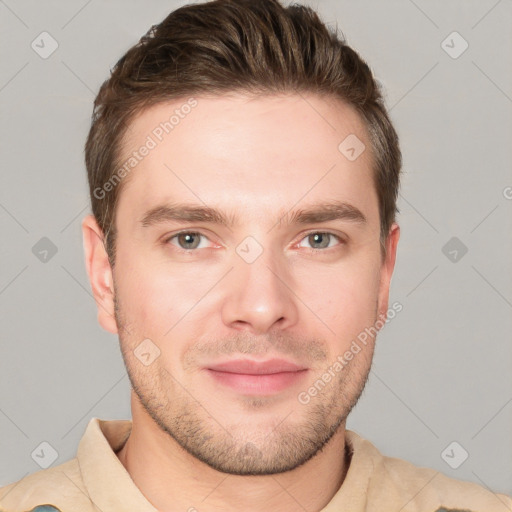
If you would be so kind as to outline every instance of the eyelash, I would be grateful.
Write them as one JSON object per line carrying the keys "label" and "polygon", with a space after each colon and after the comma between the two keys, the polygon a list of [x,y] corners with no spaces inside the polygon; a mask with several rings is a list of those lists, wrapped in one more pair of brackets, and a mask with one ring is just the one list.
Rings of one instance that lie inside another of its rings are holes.
{"label": "eyelash", "polygon": [[[305,234],[300,242],[305,239],[312,235],[317,234],[328,235],[335,238],[339,243],[339,245],[344,245],[346,242],[341,236],[331,232],[327,231],[312,231]],[[182,231],[164,239],[164,245],[168,244],[174,239],[181,235],[185,235],[189,234],[196,235],[203,237],[209,240],[207,236],[200,232],[194,231]],[[177,251],[181,253],[191,253],[196,252],[199,248],[191,249],[184,249],[176,245],[172,244]],[[333,249],[337,246],[320,249],[316,248],[304,248],[310,252],[326,252]]]}

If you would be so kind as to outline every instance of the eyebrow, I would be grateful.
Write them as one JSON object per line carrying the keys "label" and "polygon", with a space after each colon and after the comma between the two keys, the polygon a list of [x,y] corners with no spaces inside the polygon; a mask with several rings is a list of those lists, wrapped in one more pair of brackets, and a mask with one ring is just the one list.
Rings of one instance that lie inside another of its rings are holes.
{"label": "eyebrow", "polygon": [[[176,203],[159,205],[145,212],[140,221],[142,227],[148,227],[172,221],[183,222],[198,222],[218,224],[227,227],[239,224],[239,217],[235,214],[228,215],[216,209],[206,206]],[[336,220],[342,220],[362,224],[368,222],[365,216],[358,208],[345,202],[339,201],[334,201],[325,203],[314,205],[291,212],[281,212],[276,223],[281,224],[285,218],[285,225],[319,223]]]}

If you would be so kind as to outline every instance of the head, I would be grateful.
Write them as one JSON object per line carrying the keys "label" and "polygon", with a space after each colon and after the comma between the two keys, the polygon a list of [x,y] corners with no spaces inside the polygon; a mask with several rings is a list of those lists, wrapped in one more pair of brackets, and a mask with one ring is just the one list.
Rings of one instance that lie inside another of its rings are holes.
{"label": "head", "polygon": [[[396,134],[386,112],[379,89],[366,63],[309,8],[293,5],[285,8],[275,0],[221,0],[179,8],[151,30],[121,58],[98,93],[85,152],[93,214],[83,221],[86,264],[97,304],[100,325],[119,336],[122,353],[139,406],[162,430],[194,456],[220,471],[238,474],[269,474],[293,469],[315,456],[339,429],[361,394],[370,369],[376,335],[372,333],[338,372],[336,364],[361,333],[385,318],[399,232],[395,217],[401,158]],[[297,371],[274,371],[274,376],[240,379],[224,369],[234,359],[252,363],[282,360]],[[331,376],[309,400],[298,398],[328,372]]]}

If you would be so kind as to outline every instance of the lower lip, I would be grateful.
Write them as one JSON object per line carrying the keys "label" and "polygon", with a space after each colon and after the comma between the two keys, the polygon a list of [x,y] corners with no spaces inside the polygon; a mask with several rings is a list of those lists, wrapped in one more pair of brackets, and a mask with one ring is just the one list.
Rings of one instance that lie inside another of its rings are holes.
{"label": "lower lip", "polygon": [[284,390],[296,384],[304,378],[308,370],[303,370],[292,372],[283,372],[272,374],[264,374],[260,375],[231,373],[227,372],[208,369],[209,374],[218,382],[233,389],[238,392],[243,394],[258,395],[264,395],[276,393]]}

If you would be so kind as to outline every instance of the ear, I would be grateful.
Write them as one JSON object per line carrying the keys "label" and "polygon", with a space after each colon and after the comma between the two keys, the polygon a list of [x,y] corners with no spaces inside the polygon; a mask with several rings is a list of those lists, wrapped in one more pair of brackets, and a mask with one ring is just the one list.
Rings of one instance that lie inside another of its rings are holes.
{"label": "ear", "polygon": [[385,242],[386,254],[382,261],[380,276],[381,276],[380,280],[378,304],[378,313],[379,318],[386,319],[387,315],[389,299],[389,291],[391,279],[395,264],[397,247],[400,235],[400,228],[397,223],[393,223],[390,229]]}
{"label": "ear", "polygon": [[93,294],[98,310],[98,323],[106,330],[114,334],[118,334],[118,330],[114,314],[114,299],[113,278],[112,271],[106,250],[103,242],[104,236],[93,215],[87,215],[82,222],[82,229],[86,268]]}

